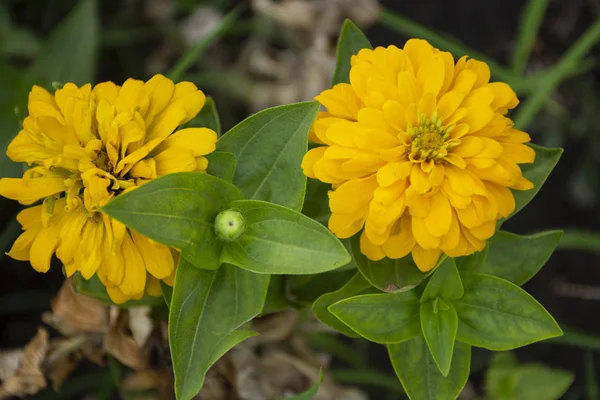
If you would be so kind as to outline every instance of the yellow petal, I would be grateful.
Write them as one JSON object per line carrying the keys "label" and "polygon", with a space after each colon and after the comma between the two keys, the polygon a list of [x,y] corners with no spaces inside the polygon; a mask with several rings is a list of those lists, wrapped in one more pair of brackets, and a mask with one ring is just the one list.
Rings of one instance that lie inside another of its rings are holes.
{"label": "yellow petal", "polygon": [[326,90],[314,98],[324,106],[325,106],[328,112],[333,116],[355,121],[357,118],[360,107],[360,100],[356,95],[351,85],[346,83],[341,83],[336,85],[331,89]]}
{"label": "yellow petal", "polygon": [[162,296],[162,292],[160,284],[160,280],[157,279],[151,275],[147,276],[146,292],[149,296],[158,297]]}
{"label": "yellow petal", "polygon": [[397,132],[406,130],[405,110],[403,106],[398,102],[393,100],[389,100],[384,103],[382,110],[385,120],[390,127]]}
{"label": "yellow petal", "polygon": [[377,173],[377,181],[379,185],[386,187],[392,185],[398,181],[402,179],[406,179],[410,175],[413,168],[413,163],[409,161],[403,161],[399,162],[394,162],[388,163],[379,169]]}
{"label": "yellow petal", "polygon": [[503,155],[511,161],[518,164],[525,163],[533,163],[536,155],[534,150],[530,147],[526,145],[518,143],[513,143],[503,142],[499,144],[503,147]]}
{"label": "yellow petal", "polygon": [[421,65],[418,71],[417,78],[424,94],[430,93],[437,97],[444,84],[445,78],[445,65],[441,58],[437,57],[432,57],[425,60]]}
{"label": "yellow petal", "polygon": [[149,98],[149,105],[144,117],[146,125],[150,125],[154,120],[155,117],[164,110],[171,100],[175,89],[175,84],[171,80],[160,74],[155,75],[143,85],[142,92]]}
{"label": "yellow petal", "polygon": [[147,238],[133,231],[130,231],[134,243],[137,247],[144,261],[147,271],[153,276],[158,279],[163,279],[171,275],[174,268],[173,258],[168,247],[154,242]]}
{"label": "yellow petal", "polygon": [[102,257],[104,234],[104,226],[103,222],[90,219],[85,225],[81,239],[81,246],[79,250],[75,255],[75,263],[82,276],[87,280],[91,278],[96,272],[102,261]]}
{"label": "yellow petal", "polygon": [[214,131],[208,128],[188,128],[177,131],[166,139],[155,149],[153,153],[159,153],[169,148],[175,147],[185,149],[190,149],[196,157],[208,154],[214,151],[216,147],[217,135]]}
{"label": "yellow petal", "polygon": [[416,242],[412,233],[411,220],[410,214],[406,213],[397,224],[399,224],[399,231],[392,234],[389,238],[381,247],[386,256],[393,259],[397,259],[402,258],[411,252],[414,247]]}
{"label": "yellow petal", "polygon": [[426,249],[435,249],[439,247],[440,243],[440,238],[432,235],[428,230],[423,219],[412,217],[412,231],[416,241],[418,245]]}
{"label": "yellow petal", "polygon": [[461,104],[464,97],[463,93],[455,90],[445,93],[440,99],[438,103],[438,107],[439,115],[444,122],[456,111]]}
{"label": "yellow petal", "polygon": [[0,196],[14,200],[18,200],[21,204],[28,205],[33,203],[41,199],[61,192],[67,190],[64,181],[65,177],[53,173],[42,177],[31,179],[7,178],[0,179]]}
{"label": "yellow petal", "polygon": [[422,170],[418,164],[414,164],[414,165],[411,171],[410,180],[411,187],[418,193],[423,194],[429,192],[432,188],[428,175],[424,172]]}
{"label": "yellow petal", "polygon": [[88,219],[88,218],[82,208],[71,213],[66,218],[65,224],[60,233],[60,243],[61,243],[56,252],[57,257],[65,264],[67,264],[71,262],[75,256],[76,252],[80,249],[82,238],[82,231]]}
{"label": "yellow petal", "polygon": [[361,253],[365,255],[369,260],[377,261],[383,259],[385,255],[380,246],[378,246],[370,242],[365,233],[363,232],[360,238],[360,247]]}
{"label": "yellow petal", "polygon": [[449,201],[442,194],[438,192],[432,198],[430,213],[424,219],[425,226],[430,234],[436,237],[441,237],[448,233],[452,219],[452,212]]}
{"label": "yellow petal", "polygon": [[30,257],[30,250],[34,240],[42,229],[41,223],[38,228],[29,229],[24,232],[16,239],[7,255],[16,260],[23,261],[29,261]]}
{"label": "yellow petal", "polygon": [[458,218],[456,215],[455,211],[451,211],[451,221],[450,226],[448,231],[442,238],[440,244],[440,248],[446,252],[456,248],[459,246],[461,233]]}
{"label": "yellow petal", "polygon": [[325,151],[329,148],[326,146],[320,146],[310,150],[304,155],[301,166],[304,174],[310,178],[315,178],[314,167],[315,163],[319,160],[323,158]]}
{"label": "yellow petal", "polygon": [[116,304],[122,304],[132,299],[132,296],[126,294],[121,291],[119,287],[115,287],[107,286],[106,288],[109,296],[112,301]]}
{"label": "yellow petal", "polygon": [[435,267],[442,253],[441,250],[436,249],[428,250],[424,249],[418,245],[415,245],[412,251],[412,256],[415,263],[420,270],[424,272],[430,271],[431,269]]}
{"label": "yellow petal", "polygon": [[146,280],[146,270],[143,258],[140,254],[138,249],[134,244],[129,234],[125,234],[123,239],[122,246],[125,270],[124,278],[119,287],[122,292],[127,295],[134,296],[138,295],[144,291]]}

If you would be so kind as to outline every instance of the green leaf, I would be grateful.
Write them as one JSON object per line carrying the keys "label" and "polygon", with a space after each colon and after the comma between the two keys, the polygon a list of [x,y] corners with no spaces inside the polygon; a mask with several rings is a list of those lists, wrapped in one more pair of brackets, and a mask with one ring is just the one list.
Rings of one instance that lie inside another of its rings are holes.
{"label": "green leaf", "polygon": [[279,275],[272,275],[270,280],[264,305],[260,315],[265,315],[285,310],[294,308],[295,304],[286,297],[286,277]]}
{"label": "green leaf", "polygon": [[419,298],[414,289],[404,292],[361,295],[344,299],[328,307],[329,311],[341,321],[357,333],[369,340],[378,343],[386,344],[403,342],[412,338],[419,334],[420,330],[419,313]]}
{"label": "green leaf", "polygon": [[22,84],[23,77],[19,70],[8,65],[9,64],[0,63],[0,95],[0,177],[21,177],[24,171],[24,166],[27,164],[16,163],[7,158],[6,151],[9,142],[18,134],[20,127],[19,117],[15,113],[17,107],[22,112],[26,111],[27,88]]}
{"label": "green leaf", "polygon": [[332,84],[334,85],[340,83],[349,83],[350,63],[351,56],[357,54],[360,49],[367,48],[372,49],[372,45],[361,30],[350,20],[346,19],[341,30],[337,45],[337,57],[335,70]]}
{"label": "green leaf", "polygon": [[498,231],[490,240],[488,244],[489,249],[487,258],[484,264],[480,267],[478,271],[474,271],[496,276],[509,281],[519,286],[521,286],[535,275],[548,260],[557,246],[562,236],[562,231],[552,231],[544,232],[528,236],[521,236],[504,231]]}
{"label": "green leaf", "polygon": [[345,270],[337,269],[332,271],[310,275],[295,275],[287,277],[286,290],[291,298],[297,303],[307,305],[312,305],[316,299],[325,294],[338,290],[352,278],[356,274],[356,270]]}
{"label": "green leaf", "polygon": [[214,130],[219,136],[221,133],[221,124],[218,112],[214,100],[208,96],[206,100],[204,105],[198,114],[190,121],[186,124],[186,128],[193,127],[204,127]]}
{"label": "green leaf", "polygon": [[496,353],[485,377],[486,400],[558,400],[563,396],[575,378],[571,372],[547,367],[541,364],[532,363],[524,364],[518,364],[514,356],[510,353]]}
{"label": "green leaf", "polygon": [[329,208],[328,193],[331,189],[331,185],[319,181],[315,179],[308,179],[307,184],[305,200],[302,209],[302,213],[317,221],[325,226],[328,226],[328,221],[331,215],[331,212]]}
{"label": "green leaf", "polygon": [[158,306],[163,304],[163,300],[159,297],[146,296],[138,300],[131,300],[121,304],[115,304],[110,298],[105,287],[96,275],[92,276],[89,280],[84,279],[77,271],[73,278],[73,285],[77,292],[96,299],[105,304],[111,305],[115,305],[122,308],[126,308],[138,306]]}
{"label": "green leaf", "polygon": [[284,399],[289,400],[312,400],[316,396],[323,381],[323,375],[322,368],[319,373],[319,380],[312,385],[309,389],[302,393],[298,395],[289,397],[285,397]]}
{"label": "green leaf", "polygon": [[307,151],[308,132],[319,108],[317,101],[300,103],[270,108],[253,115],[241,122],[224,135],[217,143],[217,150],[233,153],[237,159],[233,182],[248,199],[262,200],[281,205],[301,211],[306,187],[306,179],[300,167],[304,155]]}
{"label": "green leaf", "polygon": [[217,177],[228,182],[232,182],[235,169],[236,165],[236,159],[234,155],[230,153],[224,152],[215,151],[207,155],[206,157],[209,161],[207,169],[207,173]]}
{"label": "green leaf", "polygon": [[32,82],[49,88],[54,81],[63,82],[73,82],[79,86],[94,81],[98,53],[99,19],[96,0],[81,0],[77,5],[52,33],[39,52],[37,57],[27,73],[27,83]]}
{"label": "green leaf", "polygon": [[410,254],[402,259],[395,259],[385,258],[379,261],[371,261],[360,252],[359,235],[355,235],[350,241],[354,260],[359,270],[362,274],[370,283],[381,291],[390,292],[399,292],[409,290],[417,286],[433,271],[426,273],[420,271],[414,262]]}
{"label": "green leaf", "polygon": [[473,254],[468,256],[459,257],[453,258],[460,273],[471,272],[478,272],[483,265],[487,257],[488,253],[489,245],[489,240],[485,247],[482,251],[478,251]]}
{"label": "green leaf", "polygon": [[173,288],[162,281],[160,281],[161,288],[161,292],[164,300],[168,308],[169,307],[170,308],[171,301],[173,292]]}
{"label": "green leaf", "polygon": [[458,320],[457,313],[454,307],[451,303],[446,303],[440,298],[420,304],[420,319],[423,335],[433,358],[436,364],[443,376],[448,376],[450,370],[458,325]]}
{"label": "green leaf", "polygon": [[226,264],[220,268],[212,271],[196,268],[181,257],[177,269],[169,317],[169,340],[175,376],[175,388],[178,400],[187,400],[196,395],[202,387],[206,372],[223,354],[236,344],[255,334],[251,332],[234,330],[260,313],[263,306],[270,276],[254,274]]}
{"label": "green leaf", "polygon": [[361,294],[372,293],[376,291],[364,278],[360,273],[356,273],[345,285],[336,291],[322,295],[314,302],[312,308],[315,315],[321,322],[350,337],[360,337],[355,332],[342,322],[329,311],[329,306],[344,299]]}
{"label": "green leaf", "polygon": [[482,274],[466,274],[462,276],[465,289],[464,297],[454,302],[458,314],[459,322],[457,339],[466,343],[491,350],[509,350],[542,340],[562,335],[561,329],[549,313],[530,295],[514,284],[493,276]]}
{"label": "green leaf", "polygon": [[388,345],[388,351],[391,362],[407,394],[411,400],[442,400],[455,399],[467,382],[470,369],[471,347],[464,343],[456,342],[449,372],[447,378],[442,375],[431,355],[424,338],[420,335],[409,341]]}
{"label": "green leaf", "polygon": [[342,243],[328,230],[317,222],[293,210],[278,205],[256,200],[241,200],[232,202],[230,207],[243,215],[246,225],[244,233],[235,241],[225,242],[221,255],[221,262],[230,263],[253,272],[268,274],[312,274],[336,269],[348,263],[351,258]]}
{"label": "green leaf", "polygon": [[539,191],[550,174],[558,162],[563,152],[562,148],[547,148],[532,144],[528,144],[537,152],[534,164],[521,164],[520,166],[524,177],[534,183],[534,188],[525,191],[513,190],[516,206],[514,211],[508,218],[516,214],[528,204],[535,196]]}
{"label": "green leaf", "polygon": [[223,241],[217,239],[214,229],[214,223],[216,215],[228,206],[231,201],[243,198],[237,188],[222,180],[204,173],[196,172],[186,172],[170,174],[147,183],[133,191],[120,195],[103,207],[104,212],[138,232],[158,242],[181,250],[183,257],[196,266],[207,269],[216,269],[220,266],[219,258]]}
{"label": "green leaf", "polygon": [[447,257],[442,263],[434,272],[421,297],[421,302],[425,302],[440,297],[446,300],[455,300],[460,298],[464,295],[464,290],[460,276],[457,268],[454,259]]}

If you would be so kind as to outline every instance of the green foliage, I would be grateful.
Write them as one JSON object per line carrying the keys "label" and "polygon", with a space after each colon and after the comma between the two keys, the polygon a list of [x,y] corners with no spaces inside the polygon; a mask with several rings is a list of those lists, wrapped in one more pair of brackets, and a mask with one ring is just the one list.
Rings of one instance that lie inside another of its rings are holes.
{"label": "green foliage", "polygon": [[423,302],[436,299],[438,297],[447,300],[454,300],[459,299],[464,295],[464,290],[460,276],[454,260],[451,258],[446,258],[436,270],[427,285],[421,297],[420,301]]}
{"label": "green foliage", "polygon": [[297,304],[310,306],[321,296],[327,293],[330,293],[339,289],[347,283],[356,273],[356,269],[350,269],[340,268],[335,270],[313,275],[300,275],[288,276],[286,279],[286,290]]}
{"label": "green foliage", "polygon": [[350,61],[352,55],[356,55],[361,49],[366,48],[372,49],[371,43],[369,41],[362,31],[350,20],[345,20],[339,36],[337,47],[337,56],[336,67],[333,78],[332,84],[334,85],[340,83],[349,83],[349,75],[351,66]]}
{"label": "green foliage", "polygon": [[420,304],[420,316],[422,332],[432,357],[443,376],[448,376],[450,370],[453,354],[458,326],[458,318],[456,310],[452,303],[447,303],[441,297],[434,300],[425,302]]}
{"label": "green foliage", "polygon": [[472,269],[472,272],[479,272],[499,277],[515,284],[521,286],[535,275],[542,267],[550,257],[557,246],[562,235],[562,231],[550,231],[528,236],[521,236],[511,233],[503,231],[498,231],[490,240],[488,244],[489,248],[487,258],[484,264],[477,269]]}
{"label": "green foliage", "polygon": [[512,353],[496,353],[485,377],[485,400],[557,400],[561,398],[574,380],[573,374],[562,370],[550,368],[540,364],[533,363],[519,364]]}
{"label": "green foliage", "polygon": [[505,280],[485,274],[464,274],[462,278],[465,292],[462,298],[454,302],[458,315],[459,321],[457,339],[475,346],[493,350],[509,350],[539,341],[561,335],[562,331],[550,314],[532,297],[517,286]]}
{"label": "green foliage", "polygon": [[316,317],[325,324],[350,337],[358,337],[359,335],[338,319],[329,309],[330,306],[340,301],[357,295],[376,292],[360,273],[356,273],[346,284],[336,291],[322,295],[313,304],[312,309]]}
{"label": "green foliage", "polygon": [[319,380],[312,385],[309,389],[302,393],[298,395],[289,397],[285,397],[284,399],[291,400],[311,400],[316,396],[323,381],[323,374],[322,370],[320,370],[319,375]]}
{"label": "green foliage", "polygon": [[241,199],[242,195],[237,188],[222,180],[200,172],[185,172],[172,174],[156,179],[134,190],[117,197],[102,208],[104,212],[138,232],[158,242],[181,250],[182,256],[196,266],[207,269],[215,269],[219,267],[222,242],[217,239],[214,230],[214,218],[233,200]]}
{"label": "green foliage", "polygon": [[469,375],[471,354],[471,347],[466,343],[456,342],[450,368],[447,377],[443,376],[432,357],[424,338],[420,335],[409,341],[388,345],[388,353],[393,366],[407,394],[411,400],[444,400],[456,398],[466,383]]}
{"label": "green foliage", "polygon": [[214,271],[199,269],[181,257],[177,270],[175,284],[172,297],[169,318],[169,340],[175,375],[175,389],[178,399],[185,400],[192,398],[202,387],[205,375],[209,368],[213,364],[227,351],[239,342],[256,334],[252,332],[236,329],[260,313],[263,307],[270,276],[254,274],[226,264]]}
{"label": "green foliage", "polygon": [[373,342],[386,344],[403,342],[412,338],[419,334],[420,330],[419,317],[419,297],[415,290],[395,293],[368,294],[347,298],[327,307],[331,313],[355,332]]}
{"label": "green foliage", "polygon": [[509,218],[517,213],[531,201],[539,191],[558,162],[563,152],[561,148],[547,148],[532,144],[528,145],[533,148],[537,154],[533,164],[521,164],[520,166],[524,177],[533,182],[534,186],[532,189],[524,191],[513,190],[516,205],[515,209]]}
{"label": "green foliage", "polygon": [[319,105],[315,102],[305,102],[266,109],[246,119],[226,133],[217,143],[217,150],[234,154],[237,159],[233,182],[242,192],[247,199],[262,200],[281,205],[301,211],[306,187],[306,178],[299,167],[307,148],[309,129],[316,115]]}
{"label": "green foliage", "polygon": [[216,151],[211,153],[206,156],[209,162],[207,169],[207,174],[215,176],[228,182],[232,181],[235,170],[236,164],[236,159],[234,155],[227,152],[222,152]]}
{"label": "green foliage", "polygon": [[242,200],[231,203],[231,208],[242,213],[246,223],[246,229],[239,239],[225,243],[220,258],[221,262],[233,264],[253,272],[275,274],[312,274],[326,271],[341,267],[350,261],[350,257],[342,243],[330,232],[319,223],[291,209],[261,201],[253,200]]}
{"label": "green foliage", "polygon": [[420,271],[414,262],[411,255],[409,255],[401,259],[395,259],[385,258],[379,261],[374,261],[370,260],[360,252],[359,236],[355,235],[351,240],[351,248],[353,257],[358,268],[362,275],[374,286],[380,290],[387,292],[399,292],[408,290],[417,286],[426,279],[429,274]]}
{"label": "green foliage", "polygon": [[214,101],[211,97],[207,97],[204,105],[199,113],[190,121],[186,125],[186,127],[204,127],[214,130],[219,136],[221,133],[221,124],[219,115]]}

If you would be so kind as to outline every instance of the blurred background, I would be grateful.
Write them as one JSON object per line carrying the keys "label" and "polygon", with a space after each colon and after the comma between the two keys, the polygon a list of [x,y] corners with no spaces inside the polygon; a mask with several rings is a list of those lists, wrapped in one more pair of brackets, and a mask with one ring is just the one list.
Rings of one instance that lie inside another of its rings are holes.
{"label": "blurred background", "polygon": [[[535,144],[566,149],[561,160],[536,198],[517,216],[504,225],[504,229],[523,235],[549,229],[566,230],[558,250],[539,274],[524,286],[560,323],[566,336],[496,356],[482,350],[473,353],[472,375],[461,399],[600,399],[600,209],[600,46],[600,0],[246,0],[0,0],[0,148],[5,149],[26,114],[26,96],[33,83],[51,89],[54,82],[86,83],[110,80],[120,84],[128,78],[147,79],[157,73],[193,82],[216,101],[224,132],[253,112],[271,106],[310,99],[329,86],[334,66],[337,35],[346,17],[361,27],[374,45],[402,45],[410,37],[423,37],[441,49],[489,62],[494,80],[509,82],[522,101],[513,116],[518,127],[530,133]],[[20,207],[16,202],[0,199],[0,399],[15,395],[38,399],[169,399],[172,384],[165,338],[164,310],[141,307],[128,312],[86,300],[64,285],[60,265],[56,265],[46,275],[38,274],[27,264],[3,256],[21,230],[14,218]],[[405,399],[383,347],[340,338],[310,319],[305,312],[286,312],[257,322],[263,338],[233,352],[212,369],[200,399],[247,399],[278,398],[303,391],[318,375],[318,366],[326,366],[326,379],[318,399]],[[0,157],[0,176],[21,176],[23,167],[9,161],[2,150]],[[26,367],[15,367],[20,356],[28,360]]]}

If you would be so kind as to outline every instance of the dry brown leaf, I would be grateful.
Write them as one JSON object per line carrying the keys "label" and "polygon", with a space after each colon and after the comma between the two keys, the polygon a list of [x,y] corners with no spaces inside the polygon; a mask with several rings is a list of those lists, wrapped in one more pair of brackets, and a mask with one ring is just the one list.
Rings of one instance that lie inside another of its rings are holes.
{"label": "dry brown leaf", "polygon": [[58,330],[62,335],[67,337],[86,332],[97,333],[105,333],[108,327],[108,307],[96,300],[92,298],[76,292],[73,287],[71,279],[67,279],[63,284],[56,298],[53,299],[51,306],[52,312],[47,312],[42,315],[42,321]]}
{"label": "dry brown leaf", "polygon": [[122,310],[116,307],[111,307],[111,320],[109,328],[104,338],[104,344],[106,352],[112,355],[123,364],[137,371],[141,371],[147,368],[148,362],[142,348],[138,345],[133,337],[128,334],[129,320],[127,310]]}
{"label": "dry brown leaf", "polygon": [[21,397],[37,393],[47,385],[41,367],[49,348],[48,337],[48,333],[44,328],[39,328],[36,335],[25,347],[19,359],[17,368],[12,376],[7,376],[0,387],[0,399],[16,396]]}

